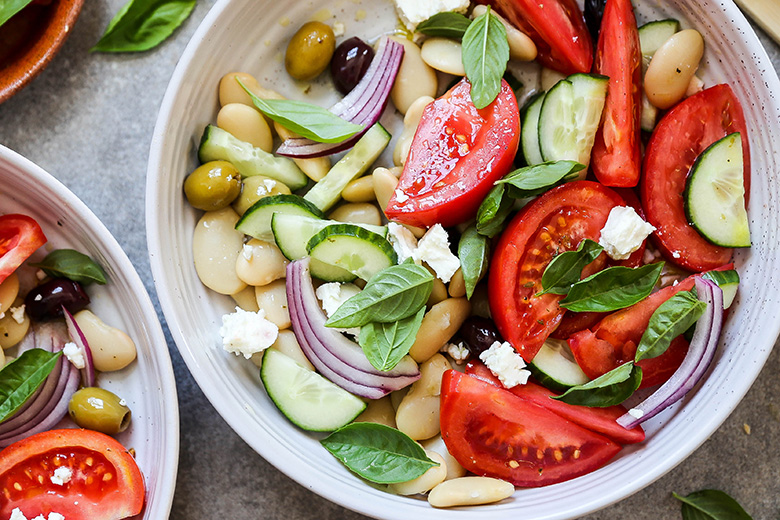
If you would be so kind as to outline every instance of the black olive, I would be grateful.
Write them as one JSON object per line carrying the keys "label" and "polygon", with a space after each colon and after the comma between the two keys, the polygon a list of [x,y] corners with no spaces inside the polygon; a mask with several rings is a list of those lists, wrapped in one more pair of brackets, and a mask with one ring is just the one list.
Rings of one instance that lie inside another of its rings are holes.
{"label": "black olive", "polygon": [[593,39],[594,43],[598,40],[600,29],[606,2],[606,0],[585,0],[584,5],[584,15],[588,29]]}
{"label": "black olive", "polygon": [[374,56],[374,51],[370,46],[357,37],[352,37],[342,42],[336,49],[331,62],[331,72],[335,86],[341,93],[348,94],[358,84],[365,74]]}
{"label": "black olive", "polygon": [[38,286],[30,291],[25,298],[25,309],[34,320],[43,320],[62,316],[62,305],[70,312],[75,313],[83,309],[90,303],[90,299],[79,283],[68,279],[56,278]]}
{"label": "black olive", "polygon": [[465,320],[458,332],[458,336],[463,340],[465,345],[474,357],[478,357],[481,353],[489,348],[496,341],[503,341],[493,321],[484,317],[476,316],[471,316]]}

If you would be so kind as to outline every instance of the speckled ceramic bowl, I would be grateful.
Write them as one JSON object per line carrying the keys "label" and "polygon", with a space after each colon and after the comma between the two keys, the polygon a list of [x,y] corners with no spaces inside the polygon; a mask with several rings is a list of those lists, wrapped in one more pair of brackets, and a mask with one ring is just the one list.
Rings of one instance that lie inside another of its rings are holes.
{"label": "speckled ceramic bowl", "polygon": [[[4,41],[0,42],[0,51],[5,52],[5,48],[10,49],[6,54],[0,54],[0,103],[8,99],[26,85],[46,67],[61,47],[69,34],[81,10],[84,0],[53,0],[48,4],[30,4],[3,25],[2,34]],[[14,40],[9,44],[5,39]]]}

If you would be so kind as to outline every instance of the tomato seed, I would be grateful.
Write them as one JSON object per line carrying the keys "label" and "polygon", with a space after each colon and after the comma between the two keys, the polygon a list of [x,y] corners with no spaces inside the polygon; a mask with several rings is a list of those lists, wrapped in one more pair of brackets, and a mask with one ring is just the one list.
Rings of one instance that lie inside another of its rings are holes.
{"label": "tomato seed", "polygon": [[15,482],[13,487],[14,487],[15,490],[20,491],[22,490],[22,486],[17,482]]}

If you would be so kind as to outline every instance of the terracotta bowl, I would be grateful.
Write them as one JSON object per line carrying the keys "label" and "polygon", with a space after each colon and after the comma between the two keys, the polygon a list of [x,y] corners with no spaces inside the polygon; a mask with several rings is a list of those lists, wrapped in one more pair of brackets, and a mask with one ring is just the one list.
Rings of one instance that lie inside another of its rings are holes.
{"label": "terracotta bowl", "polygon": [[52,0],[49,4],[33,2],[18,13],[4,25],[1,38],[12,41],[0,41],[0,49],[8,48],[10,52],[0,51],[0,103],[4,102],[27,84],[45,68],[61,47],[73,26],[81,10],[84,0]]}

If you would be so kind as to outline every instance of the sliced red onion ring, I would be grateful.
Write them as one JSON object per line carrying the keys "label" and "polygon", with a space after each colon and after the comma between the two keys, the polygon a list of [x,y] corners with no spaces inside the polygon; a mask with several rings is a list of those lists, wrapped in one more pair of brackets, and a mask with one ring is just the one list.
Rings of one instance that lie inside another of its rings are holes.
{"label": "sliced red onion ring", "polygon": [[84,387],[91,387],[95,385],[95,372],[91,350],[87,340],[72,314],[62,305],[62,309],[70,338],[78,347],[82,349],[84,353],[85,367],[80,369]]}
{"label": "sliced red onion ring", "polygon": [[712,281],[697,277],[695,282],[699,300],[707,302],[707,308],[698,321],[687,353],[681,365],[668,381],[641,403],[622,416],[617,421],[621,426],[630,429],[651,418],[680,399],[697,384],[706,372],[714,357],[723,323],[723,297],[721,289]]}
{"label": "sliced red onion ring", "polygon": [[332,113],[352,123],[363,125],[364,129],[341,143],[321,143],[303,138],[287,139],[276,151],[278,155],[297,158],[314,158],[333,154],[352,147],[380,118],[385,108],[403,57],[404,46],[384,36],[380,42],[377,52],[363,78],[349,94],[329,109]]}

